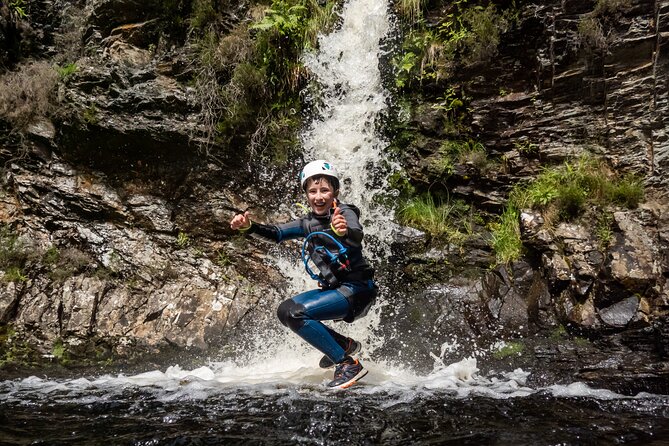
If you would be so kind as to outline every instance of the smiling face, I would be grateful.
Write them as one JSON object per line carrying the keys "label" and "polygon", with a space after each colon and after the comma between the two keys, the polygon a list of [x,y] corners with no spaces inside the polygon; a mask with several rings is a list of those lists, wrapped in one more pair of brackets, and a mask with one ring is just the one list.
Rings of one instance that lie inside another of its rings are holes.
{"label": "smiling face", "polygon": [[326,215],[332,207],[334,201],[337,197],[339,191],[334,189],[327,177],[323,176],[317,176],[307,180],[305,189],[308,202],[314,214],[319,215]]}

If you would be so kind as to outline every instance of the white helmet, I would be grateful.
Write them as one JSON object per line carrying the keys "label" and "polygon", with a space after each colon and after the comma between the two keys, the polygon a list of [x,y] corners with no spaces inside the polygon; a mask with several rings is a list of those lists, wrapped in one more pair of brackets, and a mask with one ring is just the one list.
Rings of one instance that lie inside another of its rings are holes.
{"label": "white helmet", "polygon": [[330,163],[324,160],[315,160],[305,165],[300,175],[300,180],[301,186],[303,190],[307,179],[319,175],[324,175],[332,177],[338,181],[339,180],[337,172],[334,166]]}

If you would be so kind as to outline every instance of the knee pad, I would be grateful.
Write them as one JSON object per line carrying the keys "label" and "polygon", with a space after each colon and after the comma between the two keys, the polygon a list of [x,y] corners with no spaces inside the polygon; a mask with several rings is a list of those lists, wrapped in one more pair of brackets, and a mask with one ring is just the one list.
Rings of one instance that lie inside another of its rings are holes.
{"label": "knee pad", "polygon": [[281,323],[292,330],[295,331],[299,330],[304,324],[304,306],[295,302],[291,299],[288,299],[280,304],[277,310],[277,316]]}

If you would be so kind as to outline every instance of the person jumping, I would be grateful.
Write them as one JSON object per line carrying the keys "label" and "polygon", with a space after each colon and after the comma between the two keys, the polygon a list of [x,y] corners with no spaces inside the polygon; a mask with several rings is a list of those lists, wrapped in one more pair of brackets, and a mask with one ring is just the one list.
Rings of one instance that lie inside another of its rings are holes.
{"label": "person jumping", "polygon": [[[309,258],[319,270],[318,276],[319,288],[304,292],[286,300],[278,306],[277,314],[280,322],[324,354],[319,364],[322,368],[336,366],[333,380],[327,385],[332,388],[348,388],[366,375],[367,371],[353,355],[360,350],[360,343],[335,331],[321,322],[327,320],[352,322],[366,315],[376,299],[378,289],[374,279],[374,270],[364,257],[362,251],[363,229],[359,220],[360,212],[356,206],[339,202],[340,183],[335,167],[325,160],[317,160],[306,164],[300,174],[300,183],[311,209],[305,217],[283,224],[266,225],[251,221],[249,211],[234,216],[230,224],[231,228],[275,242],[299,238],[306,238],[305,246]],[[307,271],[313,275],[307,265]]]}

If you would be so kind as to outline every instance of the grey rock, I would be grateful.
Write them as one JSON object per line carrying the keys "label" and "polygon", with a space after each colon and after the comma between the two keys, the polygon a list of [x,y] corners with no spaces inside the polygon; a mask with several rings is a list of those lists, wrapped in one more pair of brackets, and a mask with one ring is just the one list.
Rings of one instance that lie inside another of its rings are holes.
{"label": "grey rock", "polygon": [[632,296],[606,308],[600,309],[598,311],[599,316],[606,325],[617,328],[625,327],[636,315],[639,307],[639,300],[636,296]]}

